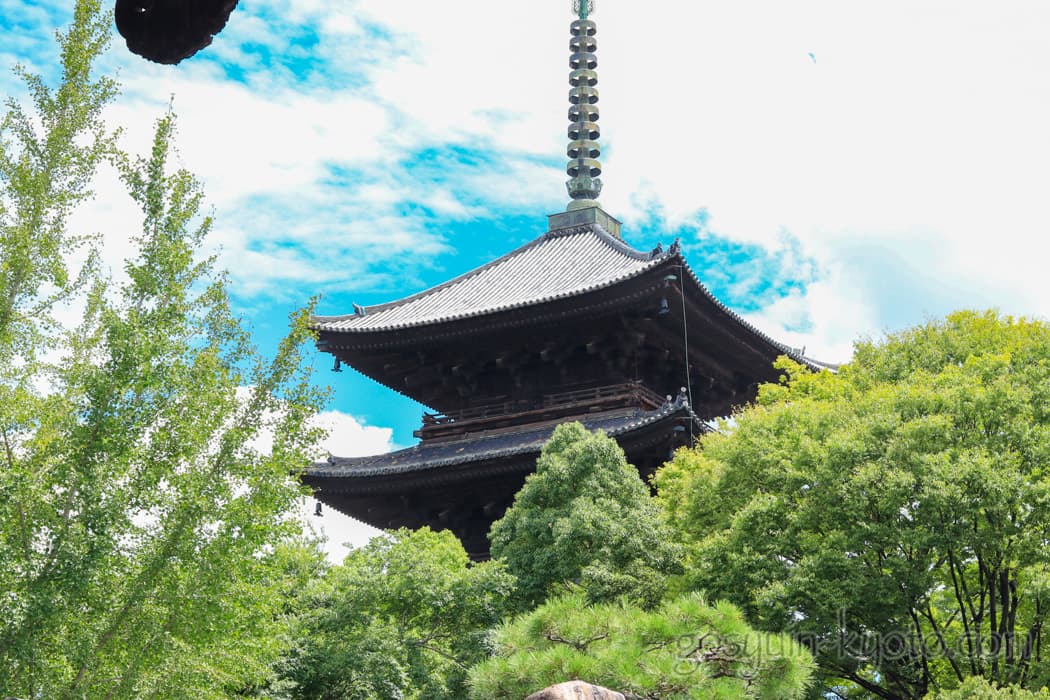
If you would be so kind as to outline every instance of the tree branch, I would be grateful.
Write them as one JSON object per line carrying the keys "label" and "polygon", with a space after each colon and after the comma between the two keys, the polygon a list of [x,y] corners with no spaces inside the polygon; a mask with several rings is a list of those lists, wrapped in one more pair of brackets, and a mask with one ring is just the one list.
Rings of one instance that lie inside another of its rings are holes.
{"label": "tree branch", "polygon": [[948,645],[937,623],[931,607],[929,601],[926,601],[926,606],[925,610],[921,611],[924,617],[929,621],[940,646],[947,658],[960,683],[964,681],[964,675],[961,670],[954,655]]}
{"label": "tree branch", "polygon": [[413,645],[436,654],[450,661],[462,670],[466,671],[469,667],[465,665],[449,653],[436,647],[434,647],[422,641],[416,641],[409,642]]}
{"label": "tree branch", "polygon": [[563,638],[559,636],[547,633],[549,634],[545,634],[545,638],[553,642],[566,644],[572,646],[580,651],[585,651],[590,644],[608,638],[608,633],[604,634],[582,641],[575,641]]}

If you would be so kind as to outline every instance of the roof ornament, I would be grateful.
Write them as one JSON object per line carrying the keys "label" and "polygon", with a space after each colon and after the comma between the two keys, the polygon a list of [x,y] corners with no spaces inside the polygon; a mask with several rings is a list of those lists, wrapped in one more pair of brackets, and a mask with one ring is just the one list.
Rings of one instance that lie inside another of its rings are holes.
{"label": "roof ornament", "polygon": [[573,0],[573,12],[581,19],[588,19],[589,14],[596,11],[596,0]]}
{"label": "roof ornament", "polygon": [[566,169],[569,179],[566,184],[571,201],[567,207],[567,211],[599,206],[596,200],[602,189],[601,175],[600,153],[598,119],[597,62],[596,23],[588,17],[596,10],[594,0],[573,0],[573,12],[579,17],[570,24],[570,65],[569,118],[567,155],[570,159]]}

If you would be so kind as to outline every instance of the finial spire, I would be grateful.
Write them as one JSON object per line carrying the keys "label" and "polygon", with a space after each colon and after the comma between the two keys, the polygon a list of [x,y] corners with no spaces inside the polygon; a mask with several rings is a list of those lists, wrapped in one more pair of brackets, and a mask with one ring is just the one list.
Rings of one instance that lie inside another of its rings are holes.
{"label": "finial spire", "polygon": [[568,113],[570,124],[568,130],[569,139],[567,173],[570,178],[565,185],[572,200],[567,207],[569,211],[597,206],[596,200],[601,190],[601,163],[596,159],[600,156],[598,118],[597,63],[596,23],[588,17],[596,10],[594,0],[573,0],[573,9],[578,18],[570,25],[570,83],[569,100],[571,105]]}

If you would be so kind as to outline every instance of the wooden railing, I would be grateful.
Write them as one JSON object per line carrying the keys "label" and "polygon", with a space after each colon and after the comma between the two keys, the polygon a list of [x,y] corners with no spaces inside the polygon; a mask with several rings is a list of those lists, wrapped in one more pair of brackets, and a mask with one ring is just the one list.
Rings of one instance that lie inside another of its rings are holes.
{"label": "wooden railing", "polygon": [[425,440],[460,435],[469,432],[515,426],[526,423],[554,419],[564,416],[578,415],[627,406],[652,410],[664,404],[665,398],[638,382],[625,383],[546,394],[538,401],[520,400],[495,402],[440,414],[424,412],[422,429],[415,431],[415,435]]}

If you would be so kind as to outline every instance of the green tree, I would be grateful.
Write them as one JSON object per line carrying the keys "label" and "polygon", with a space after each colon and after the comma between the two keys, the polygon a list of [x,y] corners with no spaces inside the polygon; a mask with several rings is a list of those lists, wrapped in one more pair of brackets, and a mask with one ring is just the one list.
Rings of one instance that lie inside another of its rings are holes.
{"label": "green tree", "polygon": [[669,575],[680,572],[680,550],[674,543],[648,490],[616,442],[599,431],[591,434],[579,422],[559,425],[541,453],[535,474],[530,475],[503,518],[493,524],[490,535],[493,556],[504,560],[518,580],[522,602],[531,607],[543,601],[559,583],[577,582],[584,587],[591,601],[608,601],[624,595],[645,606],[654,607],[667,591]]}
{"label": "green tree", "polygon": [[926,700],[1050,700],[1050,694],[1045,687],[1036,692],[1021,689],[1015,686],[1004,688],[997,688],[984,679],[977,677],[972,677],[958,688],[948,691],[942,691],[928,695]]}
{"label": "green tree", "polygon": [[425,527],[417,532],[403,529],[372,539],[367,546],[350,552],[342,566],[335,567],[308,597],[313,610],[302,618],[297,635],[297,649],[287,664],[286,677],[296,683],[295,697],[305,700],[438,700],[464,697],[466,668],[485,656],[484,633],[500,620],[514,581],[499,562],[472,564],[458,539],[448,531],[434,532]]}
{"label": "green tree", "polygon": [[[259,358],[229,307],[225,281],[198,252],[211,220],[199,214],[202,194],[191,175],[167,167],[173,124],[170,114],[159,121],[151,156],[137,160],[119,155],[101,120],[101,110],[116,92],[112,81],[93,77],[93,64],[108,43],[109,23],[93,0],[77,0],[73,25],[61,38],[63,75],[56,90],[23,71],[33,111],[10,99],[0,135],[0,590],[0,694],[34,698],[221,698],[259,683],[281,651],[289,614],[282,595],[292,574],[286,561],[299,525],[290,515],[301,490],[289,474],[302,465],[319,435],[305,426],[322,397],[307,384],[299,349],[309,337],[306,312],[294,315],[292,331],[271,362]],[[69,232],[68,216],[90,196],[93,174],[104,158],[112,158],[145,219],[122,284],[105,277],[94,260],[98,241]],[[273,452],[260,455],[251,444],[263,428],[274,432]],[[68,327],[58,322],[56,311],[82,309],[82,320]],[[89,263],[73,271],[69,262],[78,245]]]}
{"label": "green tree", "polygon": [[827,676],[848,681],[840,690],[851,697],[921,698],[930,690],[953,687],[976,675],[1001,683],[1040,688],[1050,671],[1041,653],[1042,632],[1050,604],[1050,446],[1050,327],[1042,322],[963,311],[875,343],[858,343],[854,360],[836,373],[812,373],[783,360],[784,382],[761,387],[756,405],[740,412],[722,434],[705,437],[697,451],[682,451],[656,478],[670,520],[689,548],[693,585],[742,605],[751,621],[764,629],[793,632],[812,642]]}
{"label": "green tree", "polygon": [[497,655],[470,670],[471,696],[480,700],[498,699],[519,700],[532,692],[568,680],[583,680],[617,690],[631,700],[742,699],[789,700],[806,697],[814,666],[811,653],[787,636],[758,633],[747,626],[740,611],[727,602],[708,607],[700,596],[692,594],[666,601],[651,613],[623,602],[589,605],[580,591],[550,601],[533,611],[501,626],[496,633]]}

